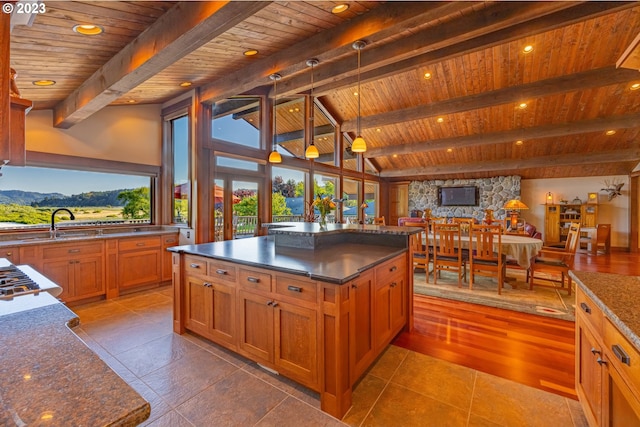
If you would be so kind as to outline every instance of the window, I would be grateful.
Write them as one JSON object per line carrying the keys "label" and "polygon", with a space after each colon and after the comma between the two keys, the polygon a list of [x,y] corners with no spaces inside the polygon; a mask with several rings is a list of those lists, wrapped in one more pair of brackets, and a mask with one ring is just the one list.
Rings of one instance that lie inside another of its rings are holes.
{"label": "window", "polygon": [[[322,198],[326,197],[335,198],[338,190],[338,186],[339,180],[338,176],[320,174],[316,173],[314,176],[314,198],[318,196]],[[334,211],[327,217],[329,222],[335,222],[336,218],[335,216],[336,212]],[[319,214],[319,212],[316,208],[316,214]]]}
{"label": "window", "polygon": [[335,127],[325,113],[316,105],[314,105],[314,143],[319,150],[320,156],[316,161],[317,162],[329,165],[335,165],[335,147],[336,149]]}
{"label": "window", "polygon": [[361,181],[352,179],[344,178],[343,181],[343,193],[342,200],[343,198],[342,209],[343,219],[348,223],[358,223],[359,214],[360,204],[359,205],[361,186]]}
{"label": "window", "polygon": [[306,212],[305,197],[305,183],[307,174],[303,171],[293,169],[278,167],[272,167],[272,221],[275,222],[289,221],[300,222],[304,221],[305,217],[310,212]]}
{"label": "window", "polygon": [[177,225],[183,224],[188,225],[190,217],[191,193],[191,182],[189,178],[190,167],[189,156],[189,117],[185,115],[169,121],[170,125],[171,139],[173,150],[173,187],[174,191],[173,206],[173,223]]}
{"label": "window", "polygon": [[364,209],[364,214],[365,218],[379,217],[379,205],[377,202],[379,199],[379,190],[380,186],[378,182],[370,181],[365,181],[365,192],[363,200],[366,206]]}
{"label": "window", "polygon": [[3,166],[0,181],[0,227],[4,230],[49,227],[52,213],[56,208],[68,208],[76,219],[72,221],[69,215],[62,212],[56,217],[58,222],[68,226],[107,225],[129,223],[149,223],[152,216],[151,189],[152,177],[119,173],[109,173],[36,167],[19,167]]}
{"label": "window", "polygon": [[213,138],[230,142],[249,147],[260,148],[260,117],[261,113],[260,104],[260,98],[231,98],[217,103],[212,106],[212,122],[211,130]]}

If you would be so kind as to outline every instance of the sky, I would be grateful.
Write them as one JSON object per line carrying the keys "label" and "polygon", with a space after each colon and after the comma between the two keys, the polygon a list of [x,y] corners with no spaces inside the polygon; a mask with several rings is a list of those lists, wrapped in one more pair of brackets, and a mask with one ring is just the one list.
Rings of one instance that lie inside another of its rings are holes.
{"label": "sky", "polygon": [[92,191],[104,191],[128,188],[136,188],[149,185],[149,177],[102,173],[30,167],[12,167],[5,165],[0,171],[0,190],[19,190],[46,193],[60,193],[67,196]]}

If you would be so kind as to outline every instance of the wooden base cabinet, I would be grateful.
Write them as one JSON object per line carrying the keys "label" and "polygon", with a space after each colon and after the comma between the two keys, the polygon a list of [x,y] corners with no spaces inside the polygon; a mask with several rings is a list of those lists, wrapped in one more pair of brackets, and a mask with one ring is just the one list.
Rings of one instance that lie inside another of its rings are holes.
{"label": "wooden base cabinet", "polygon": [[160,236],[153,236],[149,237],[143,237],[120,239],[118,246],[118,287],[120,290],[143,285],[158,283],[162,281],[162,267],[161,240]]}
{"label": "wooden base cabinet", "polygon": [[69,302],[91,297],[103,295],[105,293],[104,264],[104,245],[102,241],[93,243],[61,244],[42,247],[42,263],[40,267],[42,274],[63,288],[59,298],[65,302]]}
{"label": "wooden base cabinet", "polygon": [[[407,254],[402,254],[375,267],[361,272],[359,276],[342,285],[315,281],[309,278],[268,269],[256,268],[183,253],[174,255],[173,264],[180,274],[174,274],[174,332],[181,333],[190,330],[229,348],[237,347],[237,352],[313,390],[320,392],[322,409],[338,418],[342,418],[351,405],[352,387],[386,347],[397,333],[408,326],[409,280],[407,269]],[[219,285],[231,286],[236,286],[235,301],[232,292],[217,291]]]}
{"label": "wooden base cabinet", "polygon": [[578,305],[576,320],[576,390],[590,427],[602,426],[613,427],[640,427],[640,353],[622,334],[618,329],[603,313],[588,296],[578,289],[577,301]]}

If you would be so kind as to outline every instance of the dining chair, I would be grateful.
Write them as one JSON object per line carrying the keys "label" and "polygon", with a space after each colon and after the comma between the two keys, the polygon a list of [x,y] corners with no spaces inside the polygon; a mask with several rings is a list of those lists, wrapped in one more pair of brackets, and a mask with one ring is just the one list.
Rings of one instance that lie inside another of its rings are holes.
{"label": "dining chair", "polygon": [[[462,278],[466,276],[466,267],[463,263],[461,233],[461,228],[459,223],[444,224],[436,223],[434,226],[434,244],[433,265],[434,283],[437,284],[437,278],[442,271],[449,272],[456,272],[458,275],[458,287],[461,287],[462,282]],[[436,240],[435,236],[437,236],[437,245]]]}
{"label": "dining chair", "polygon": [[412,235],[412,261],[414,269],[420,270],[424,269],[426,277],[426,283],[429,283],[429,264],[433,258],[433,253],[430,249],[429,238],[429,223],[416,223],[410,225],[413,227],[419,227],[422,229],[419,233]]}
{"label": "dining chair", "polygon": [[382,216],[380,217],[374,217],[372,223],[374,225],[386,225],[385,218],[386,217]]}
{"label": "dining chair", "polygon": [[591,244],[595,244],[595,248],[592,248],[592,253],[597,254],[600,247],[602,247],[602,252],[609,255],[611,247],[611,224],[597,224],[596,229],[596,240]]}
{"label": "dining chair", "polygon": [[[552,247],[543,247],[531,264],[529,278],[530,290],[532,290],[534,285],[545,286],[544,284],[538,283],[534,283],[535,280],[549,281],[557,283],[559,282],[562,288],[564,288],[566,279],[568,295],[571,295],[572,289],[572,280],[568,273],[573,267],[576,251],[579,245],[580,233],[580,223],[571,223],[568,231],[566,243],[564,249]],[[555,280],[553,276],[560,274],[560,280]],[[545,276],[539,275],[544,272]]]}
{"label": "dining chair", "polygon": [[482,225],[472,225],[469,256],[469,289],[472,290],[476,274],[477,275],[497,278],[498,284],[498,294],[501,294],[501,290],[504,284],[506,256],[502,252],[502,241],[501,243],[502,231],[500,225]]}

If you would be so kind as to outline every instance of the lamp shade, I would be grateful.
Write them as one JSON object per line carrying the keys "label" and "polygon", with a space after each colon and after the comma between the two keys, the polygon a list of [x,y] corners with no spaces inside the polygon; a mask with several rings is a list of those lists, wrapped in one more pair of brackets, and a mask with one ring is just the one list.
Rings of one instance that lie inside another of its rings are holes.
{"label": "lamp shade", "polygon": [[351,148],[352,152],[366,152],[367,149],[365,140],[360,136],[358,136],[353,142]]}
{"label": "lamp shade", "polygon": [[280,163],[282,162],[282,158],[280,153],[278,151],[274,150],[269,154],[269,158],[268,159],[269,163]]}
{"label": "lamp shade", "polygon": [[513,210],[528,209],[528,205],[527,207],[522,201],[516,199],[512,199],[507,202],[503,207],[505,209]]}
{"label": "lamp shade", "polygon": [[319,157],[319,152],[316,146],[312,144],[308,146],[305,152],[305,157],[309,159],[315,158],[314,159]]}

